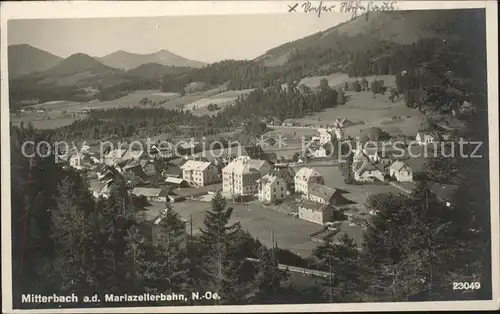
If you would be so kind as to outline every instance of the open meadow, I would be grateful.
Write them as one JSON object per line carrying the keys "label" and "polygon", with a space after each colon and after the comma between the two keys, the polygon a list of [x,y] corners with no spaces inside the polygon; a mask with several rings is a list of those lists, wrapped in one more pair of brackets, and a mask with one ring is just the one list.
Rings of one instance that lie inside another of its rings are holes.
{"label": "open meadow", "polygon": [[393,136],[403,135],[410,136],[415,136],[420,127],[423,116],[420,112],[405,105],[402,99],[398,100],[393,103],[390,102],[387,95],[375,95],[375,99],[370,92],[348,92],[347,95],[351,97],[348,102],[344,105],[326,109],[309,116],[294,120],[298,123],[319,127],[324,127],[328,124],[332,124],[337,118],[341,117],[351,121],[353,125],[346,127],[344,131],[347,136],[359,136],[362,130],[372,127],[379,127],[384,131]]}
{"label": "open meadow", "polygon": [[[309,235],[320,230],[320,225],[296,218],[264,208],[255,202],[251,204],[228,204],[234,209],[231,222],[239,221],[243,229],[248,231],[257,239],[267,246],[272,246],[272,233],[274,230],[274,236],[280,248],[287,249],[303,257],[307,257],[318,244],[312,241],[308,238]],[[203,220],[206,212],[211,206],[209,202],[187,200],[182,202],[172,203],[173,208],[184,219],[189,220],[192,216],[193,226],[193,232],[196,234],[203,225]],[[147,209],[152,213],[143,213],[147,218],[153,218],[164,205],[159,203],[156,203]],[[301,233],[296,231],[301,229]]]}

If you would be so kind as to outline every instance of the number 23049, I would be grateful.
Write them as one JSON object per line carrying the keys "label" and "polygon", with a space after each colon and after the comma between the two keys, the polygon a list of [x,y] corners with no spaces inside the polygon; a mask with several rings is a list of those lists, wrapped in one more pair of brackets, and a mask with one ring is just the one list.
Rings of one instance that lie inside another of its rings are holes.
{"label": "number 23049", "polygon": [[480,282],[453,282],[453,290],[477,290],[481,288],[481,286]]}

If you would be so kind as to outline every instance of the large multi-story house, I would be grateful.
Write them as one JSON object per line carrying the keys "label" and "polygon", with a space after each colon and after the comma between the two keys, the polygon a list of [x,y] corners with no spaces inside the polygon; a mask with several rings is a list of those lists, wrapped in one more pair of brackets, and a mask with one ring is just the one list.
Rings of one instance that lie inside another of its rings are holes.
{"label": "large multi-story house", "polygon": [[183,179],[187,181],[191,186],[200,187],[212,184],[217,182],[219,177],[218,174],[218,168],[213,164],[211,162],[194,160],[187,160],[181,167],[183,174]]}
{"label": "large multi-story house", "polygon": [[306,196],[306,198],[309,193],[310,187],[314,184],[324,184],[324,178],[319,172],[312,168],[307,167],[303,167],[296,172],[294,178],[294,182],[295,192],[300,193]]}
{"label": "large multi-story house", "polygon": [[287,185],[286,181],[282,176],[279,170],[273,170],[258,180],[258,192],[259,200],[263,202],[272,202],[284,199],[287,193]]}
{"label": "large multi-story house", "polygon": [[259,185],[257,181],[270,171],[271,167],[270,163],[264,160],[256,160],[246,156],[240,156],[233,160],[222,170],[223,176],[223,193],[242,195],[246,195],[257,194]]}

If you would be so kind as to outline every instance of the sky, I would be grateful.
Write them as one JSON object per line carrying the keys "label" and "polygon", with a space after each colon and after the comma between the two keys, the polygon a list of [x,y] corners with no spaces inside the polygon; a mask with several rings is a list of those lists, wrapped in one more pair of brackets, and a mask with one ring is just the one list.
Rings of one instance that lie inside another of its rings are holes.
{"label": "sky", "polygon": [[56,19],[32,20],[9,20],[8,25],[8,45],[27,44],[62,57],[67,57],[75,53],[85,53],[95,57],[100,57],[119,50],[135,53],[152,53],[164,49],[186,58],[209,63],[227,59],[252,59],[279,45],[329,28],[347,20],[350,15],[339,13],[330,13],[319,16],[312,14],[271,14],[251,15],[185,16],[118,18]]}

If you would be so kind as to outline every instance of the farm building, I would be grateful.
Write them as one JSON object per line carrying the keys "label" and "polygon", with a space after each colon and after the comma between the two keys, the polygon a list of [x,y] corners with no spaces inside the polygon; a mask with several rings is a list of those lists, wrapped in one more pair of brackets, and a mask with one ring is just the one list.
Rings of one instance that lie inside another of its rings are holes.
{"label": "farm building", "polygon": [[307,197],[308,200],[314,202],[323,204],[334,205],[338,206],[350,203],[350,201],[346,199],[342,194],[346,192],[340,190],[331,188],[324,185],[318,184],[312,184]]}
{"label": "farm building", "polygon": [[333,220],[334,214],[334,209],[332,206],[324,204],[312,202],[305,202],[299,206],[299,218],[308,221],[319,224],[324,224]]}
{"label": "farm building", "polygon": [[168,185],[184,188],[187,187],[189,187],[189,183],[185,180],[181,178],[173,177],[167,177],[165,181]]}
{"label": "farm building", "polygon": [[159,202],[166,202],[168,198],[168,189],[166,188],[147,188],[137,187],[132,190],[132,194],[133,194],[137,196],[145,196],[148,201]]}

